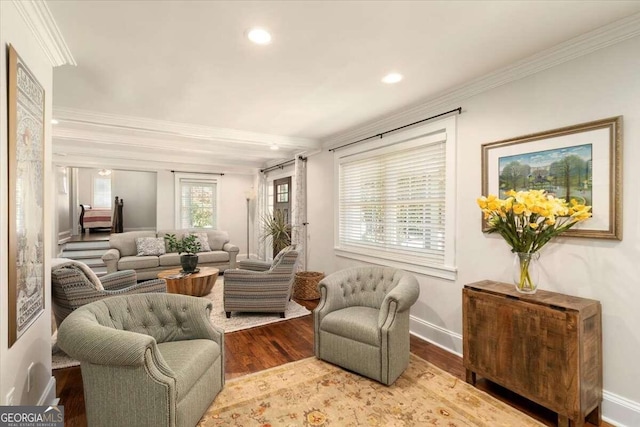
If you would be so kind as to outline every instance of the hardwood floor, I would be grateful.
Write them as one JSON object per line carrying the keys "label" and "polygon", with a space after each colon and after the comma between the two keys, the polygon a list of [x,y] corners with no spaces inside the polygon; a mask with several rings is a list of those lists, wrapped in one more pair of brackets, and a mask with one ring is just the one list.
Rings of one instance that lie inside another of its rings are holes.
{"label": "hardwood floor", "polygon": [[[307,316],[256,328],[225,334],[225,376],[227,380],[305,358],[313,356],[313,316]],[[53,371],[57,384],[57,395],[65,410],[65,427],[83,427],[87,425],[84,408],[82,379],[79,367]],[[524,412],[548,426],[557,426],[556,414],[499,386],[479,378],[477,387],[506,403]],[[464,381],[464,370],[461,358],[421,339],[411,336],[411,352]],[[297,301],[311,310],[316,307],[317,301]],[[614,427],[603,421],[602,426]],[[594,427],[587,422],[586,426]]]}

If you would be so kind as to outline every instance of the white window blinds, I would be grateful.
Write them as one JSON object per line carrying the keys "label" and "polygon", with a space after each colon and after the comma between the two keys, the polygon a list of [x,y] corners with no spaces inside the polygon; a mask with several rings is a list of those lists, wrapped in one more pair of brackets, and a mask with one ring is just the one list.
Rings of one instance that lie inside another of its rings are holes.
{"label": "white window blinds", "polygon": [[336,255],[380,265],[385,265],[455,281],[455,175],[456,117],[450,117],[442,120],[389,135],[383,138],[336,151],[336,202],[335,223]]}
{"label": "white window blinds", "polygon": [[445,142],[439,142],[343,163],[340,176],[340,246],[355,246],[404,254],[413,257],[426,258],[436,264],[442,264],[444,260],[445,191]]}
{"label": "white window blinds", "polygon": [[217,202],[216,198],[217,192],[217,182],[214,180],[205,180],[183,178],[179,179],[180,187],[180,228],[216,228],[217,224],[216,211],[217,213]]}

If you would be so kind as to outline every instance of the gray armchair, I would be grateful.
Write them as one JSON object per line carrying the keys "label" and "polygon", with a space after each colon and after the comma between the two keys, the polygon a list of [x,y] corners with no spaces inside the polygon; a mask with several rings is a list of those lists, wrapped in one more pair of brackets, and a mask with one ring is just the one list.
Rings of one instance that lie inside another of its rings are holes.
{"label": "gray armchair", "polygon": [[393,268],[375,267],[356,267],[336,272],[324,278],[319,284],[321,299],[314,312],[314,345],[315,355],[319,358],[388,385],[392,384],[409,365],[409,310],[419,297],[419,286],[415,277],[407,272]]}
{"label": "gray armchair", "polygon": [[289,246],[276,255],[272,263],[267,263],[256,261],[242,261],[240,265],[246,268],[224,271],[224,289],[223,293],[224,307],[227,318],[231,317],[231,312],[266,312],[279,313],[283,319],[291,294],[299,253],[294,246]]}
{"label": "gray armchair", "polygon": [[87,420],[89,426],[168,426],[172,427],[195,426],[224,385],[224,331],[211,325],[209,318],[213,303],[205,299],[175,294],[141,294],[109,298],[88,304],[72,312],[62,324],[58,333],[58,344],[67,354],[81,362]]}
{"label": "gray armchair", "polygon": [[100,279],[85,264],[69,259],[59,258],[52,261],[51,283],[52,289],[52,306],[57,326],[58,328],[63,320],[74,310],[88,303],[108,297],[128,294],[162,292],[166,292],[166,281],[162,279],[156,279],[138,283],[136,272],[132,270],[125,270],[105,275]]}

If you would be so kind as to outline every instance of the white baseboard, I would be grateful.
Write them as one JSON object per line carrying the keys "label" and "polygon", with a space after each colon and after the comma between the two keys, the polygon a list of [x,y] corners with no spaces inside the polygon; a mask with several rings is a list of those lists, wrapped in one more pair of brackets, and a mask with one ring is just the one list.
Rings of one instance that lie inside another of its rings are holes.
{"label": "white baseboard", "polygon": [[52,376],[49,381],[43,393],[40,397],[37,404],[39,406],[48,406],[57,405],[58,401],[55,394],[56,392],[56,379]]}
{"label": "white baseboard", "polygon": [[[633,427],[640,426],[640,403],[625,398],[610,392],[603,390],[602,416],[603,420],[617,427]],[[410,316],[410,332],[414,335],[462,358],[462,335],[456,333],[431,323],[418,318],[414,316]]]}
{"label": "white baseboard", "polygon": [[602,408],[603,420],[613,425],[620,427],[629,427],[640,426],[640,403],[635,402],[605,390],[603,393],[603,401]]}
{"label": "white baseboard", "polygon": [[61,245],[69,241],[70,240],[72,235],[71,230],[67,230],[58,233],[58,244]]}
{"label": "white baseboard", "polygon": [[439,326],[418,318],[414,316],[410,316],[410,333],[439,347],[460,357],[462,357],[462,335],[453,332]]}

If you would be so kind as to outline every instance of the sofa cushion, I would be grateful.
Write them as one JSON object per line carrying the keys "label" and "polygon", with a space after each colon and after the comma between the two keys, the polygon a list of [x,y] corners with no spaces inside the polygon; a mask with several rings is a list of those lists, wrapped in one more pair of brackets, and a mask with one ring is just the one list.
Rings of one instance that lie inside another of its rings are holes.
{"label": "sofa cushion", "polygon": [[133,232],[115,233],[110,235],[109,239],[110,247],[113,248],[118,249],[121,257],[132,256],[137,255],[136,238],[143,237],[156,237],[156,233],[153,231],[131,231]]}
{"label": "sofa cushion", "polygon": [[158,256],[160,266],[179,266],[180,264],[180,255],[176,252],[172,252],[174,253],[169,253],[162,255]]}
{"label": "sofa cushion", "polygon": [[140,237],[135,239],[136,243],[137,251],[137,256],[157,256],[165,254],[165,243],[163,238],[153,237]]}
{"label": "sofa cushion", "polygon": [[127,256],[121,258],[118,262],[118,270],[136,269],[153,268],[159,266],[159,261],[158,256]]}
{"label": "sofa cushion", "polygon": [[378,347],[380,346],[380,338],[379,334],[380,330],[378,326],[379,310],[374,308],[358,306],[353,306],[331,312],[324,317],[319,329],[342,337],[369,344]]}
{"label": "sofa cushion", "polygon": [[177,390],[178,397],[184,397],[193,386],[214,363],[220,356],[220,347],[216,342],[204,339],[195,339],[180,341],[159,343],[157,345],[162,357],[175,374]]}
{"label": "sofa cushion", "polygon": [[202,252],[198,253],[198,263],[206,263],[225,262],[229,261],[229,253],[224,251],[212,251],[208,252]]}

